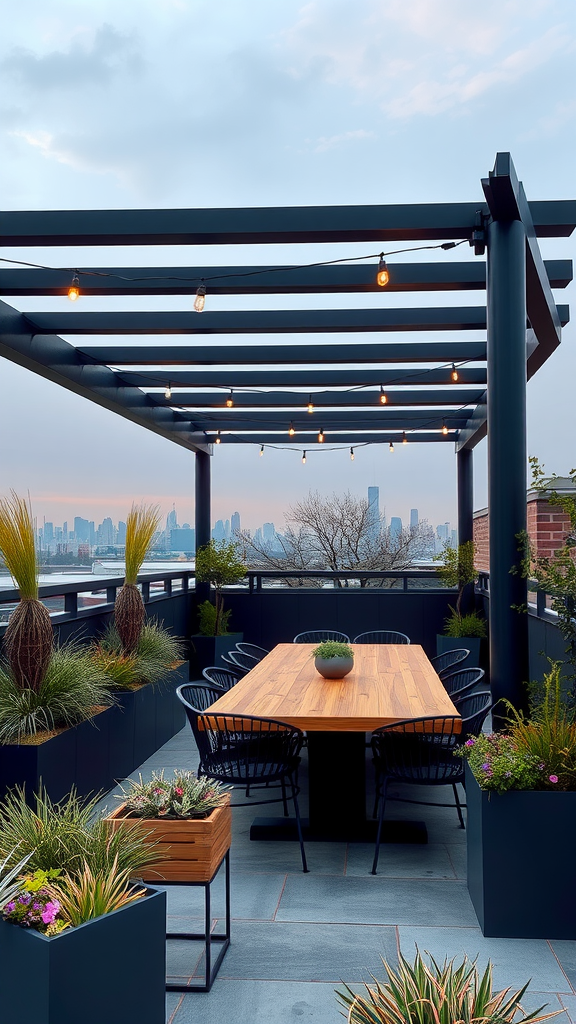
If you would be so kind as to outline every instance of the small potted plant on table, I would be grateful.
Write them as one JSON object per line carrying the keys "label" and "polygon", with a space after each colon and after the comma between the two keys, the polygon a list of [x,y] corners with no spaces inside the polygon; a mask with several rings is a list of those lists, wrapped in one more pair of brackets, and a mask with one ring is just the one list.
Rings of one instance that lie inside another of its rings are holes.
{"label": "small potted plant on table", "polygon": [[327,679],[341,679],[353,670],[354,662],[354,652],[351,646],[345,643],[337,641],[322,641],[314,650],[312,654],[315,660],[315,666],[318,672]]}
{"label": "small potted plant on table", "polygon": [[486,636],[486,622],[478,612],[472,608],[463,610],[463,601],[467,588],[472,588],[478,577],[475,565],[475,545],[473,541],[467,541],[456,548],[446,544],[443,552],[436,558],[442,562],[438,570],[441,580],[448,586],[457,588],[458,592],[455,606],[450,608],[450,612],[445,621],[445,633],[437,636],[437,654],[460,648],[467,648],[470,652],[469,656],[459,667],[467,666],[476,667],[480,665],[481,642]]}
{"label": "small potted plant on table", "polygon": [[195,567],[196,581],[200,583],[209,583],[214,589],[214,603],[208,600],[201,603],[198,608],[199,622],[199,633],[192,636],[200,669],[219,663],[219,658],[235,646],[243,637],[243,632],[229,633],[228,626],[231,610],[224,610],[223,587],[239,584],[246,575],[246,566],[239,556],[238,546],[232,542],[217,542],[213,540],[209,544],[199,548],[196,554]]}

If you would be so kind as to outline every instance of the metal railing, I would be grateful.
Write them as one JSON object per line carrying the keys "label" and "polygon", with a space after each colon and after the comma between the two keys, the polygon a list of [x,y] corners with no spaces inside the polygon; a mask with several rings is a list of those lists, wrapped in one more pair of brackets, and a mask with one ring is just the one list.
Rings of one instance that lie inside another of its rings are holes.
{"label": "metal railing", "polygon": [[[535,579],[528,579],[528,613],[555,623],[559,614],[553,610],[551,606],[553,598],[546,590],[539,589]],[[489,599],[490,595],[490,581],[488,572],[480,572],[476,586],[476,592],[480,595]]]}
{"label": "metal railing", "polygon": [[252,569],[247,572],[246,576],[250,593],[259,592],[265,589],[265,581],[277,581],[277,585],[288,580],[314,580],[331,582],[339,586],[343,580],[347,586],[350,582],[358,587],[366,586],[367,581],[380,581],[383,588],[389,580],[388,588],[406,592],[411,590],[424,589],[436,592],[449,592],[453,589],[441,584],[439,573],[434,570],[423,570],[419,569],[366,571],[352,570],[322,570],[300,569],[296,570]]}

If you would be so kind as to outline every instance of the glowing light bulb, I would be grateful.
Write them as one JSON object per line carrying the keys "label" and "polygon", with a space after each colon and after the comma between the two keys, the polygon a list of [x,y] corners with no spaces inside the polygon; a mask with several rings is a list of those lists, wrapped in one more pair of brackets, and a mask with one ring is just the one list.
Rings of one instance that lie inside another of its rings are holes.
{"label": "glowing light bulb", "polygon": [[323,443],[325,439],[325,436],[322,428],[321,428],[318,434],[317,439],[318,443]]}
{"label": "glowing light bulb", "polygon": [[350,450],[350,460],[353,461],[354,461],[355,456],[353,447],[351,447]]}
{"label": "glowing light bulb", "polygon": [[221,442],[220,430],[218,430],[217,433],[215,440],[216,445],[217,444],[220,444]]}
{"label": "glowing light bulb", "polygon": [[387,404],[387,396],[384,391],[382,386],[380,386],[380,393],[379,400],[382,405]]}
{"label": "glowing light bulb", "polygon": [[402,442],[404,445],[408,444],[408,442],[405,431],[404,433],[403,431],[402,438]]}
{"label": "glowing light bulb", "polygon": [[442,425],[442,433],[444,436],[448,435],[449,431],[447,426],[444,421]]}
{"label": "glowing light bulb", "polygon": [[171,385],[168,383],[165,389],[164,394],[165,399],[170,400],[172,397]]}
{"label": "glowing light bulb", "polygon": [[226,404],[225,402],[227,408],[232,408],[234,404],[233,397],[233,392],[231,388],[230,395],[226,400]]}
{"label": "glowing light bulb", "polygon": [[261,445],[260,452],[259,451],[259,456],[262,457],[264,453],[264,445]]}
{"label": "glowing light bulb", "polygon": [[377,275],[377,284],[382,287],[386,286],[390,280],[390,276],[385,259],[383,252],[380,256],[379,261]]}
{"label": "glowing light bulb", "polygon": [[389,444],[389,449],[390,453],[393,453],[394,451],[394,446],[392,441],[390,441]]}
{"label": "glowing light bulb", "polygon": [[303,451],[302,456],[302,460],[301,458],[302,464],[306,464],[307,459],[306,456],[306,451]]}
{"label": "glowing light bulb", "polygon": [[68,297],[71,301],[75,301],[79,298],[80,294],[80,284],[78,275],[74,274],[72,281],[67,293]]}
{"label": "glowing light bulb", "polygon": [[310,394],[308,401],[308,405],[307,407],[308,413],[313,413],[314,410],[314,406],[312,402],[312,398]]}
{"label": "glowing light bulb", "polygon": [[204,310],[205,304],[206,289],[205,285],[201,284],[197,289],[196,294],[193,305],[194,310],[200,313]]}
{"label": "glowing light bulb", "polygon": [[459,378],[459,375],[454,363],[452,363],[451,378],[453,382],[457,382]]}
{"label": "glowing light bulb", "polygon": [[292,422],[291,421],[288,431],[289,436],[292,437],[294,436],[296,432]]}

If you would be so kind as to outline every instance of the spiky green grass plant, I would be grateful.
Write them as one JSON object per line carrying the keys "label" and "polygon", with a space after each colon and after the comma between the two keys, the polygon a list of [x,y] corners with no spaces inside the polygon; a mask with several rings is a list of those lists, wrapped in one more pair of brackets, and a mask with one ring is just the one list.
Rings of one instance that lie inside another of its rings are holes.
{"label": "spiky green grass plant", "polygon": [[146,889],[136,889],[130,886],[130,874],[125,870],[119,870],[116,858],[108,871],[103,872],[94,870],[85,862],[77,877],[66,875],[48,887],[52,892],[53,898],[59,900],[61,913],[71,926],[75,927],[87,921],[122,908],[146,895]]}
{"label": "spiky green grass plant", "polygon": [[52,626],[48,609],[38,598],[38,565],[35,548],[33,522],[30,504],[12,491],[10,497],[0,499],[0,548],[9,571],[20,593],[20,602],[11,614],[4,638],[4,649],[10,665],[14,682],[19,689],[38,691],[46,673],[51,657],[53,638]]}
{"label": "spiky green grass plant", "polygon": [[111,831],[101,815],[96,812],[98,795],[91,799],[80,799],[74,790],[60,802],[54,803],[44,791],[35,796],[34,808],[27,805],[24,790],[17,788],[10,792],[0,805],[0,856],[8,858],[7,864],[21,856],[31,855],[27,866],[30,872],[58,868],[77,879],[81,876],[86,864],[95,875],[103,876],[115,867],[134,876],[143,867],[161,859],[154,843],[149,838],[150,834],[138,820],[128,823],[121,829]]}
{"label": "spiky green grass plant", "polygon": [[37,689],[21,686],[16,678],[12,664],[0,663],[0,743],[23,742],[39,733],[73,725],[90,717],[95,708],[110,705],[115,699],[110,692],[108,677],[94,661],[88,648],[77,641],[70,641],[62,646],[54,647],[47,669]]}
{"label": "spiky green grass plant", "polygon": [[128,688],[139,683],[158,683],[167,678],[173,665],[182,659],[183,650],[180,640],[163,627],[157,620],[148,620],[143,626],[135,651],[129,655],[125,653],[117,628],[114,624],[110,624],[93,650],[93,656],[100,667],[109,677],[114,686],[120,688]]}
{"label": "spiky green grass plant", "polygon": [[132,506],[127,518],[126,529],[125,562],[125,583],[118,593],[115,602],[115,622],[125,653],[132,654],[136,649],[145,618],[145,609],[143,600],[137,586],[137,578],[151,542],[160,522],[160,512],[158,506],[149,506],[141,504]]}
{"label": "spiky green grass plant", "polygon": [[367,995],[356,995],[347,985],[344,992],[337,993],[338,999],[346,1009],[349,1024],[457,1024],[521,1024],[546,1020],[564,1011],[542,1014],[543,1006],[527,1015],[520,1004],[528,985],[513,993],[510,988],[493,994],[492,967],[490,961],[481,977],[475,962],[465,957],[457,966],[454,959],[440,964],[429,954],[429,966],[418,951],[413,964],[400,953],[398,970],[383,961],[388,980],[382,983],[374,978],[374,985],[366,985]]}

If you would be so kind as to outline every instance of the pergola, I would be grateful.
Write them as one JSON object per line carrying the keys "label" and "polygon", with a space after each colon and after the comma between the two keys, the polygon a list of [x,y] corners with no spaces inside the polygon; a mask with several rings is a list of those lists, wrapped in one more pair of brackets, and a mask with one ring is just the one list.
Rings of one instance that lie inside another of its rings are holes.
{"label": "pergola", "polygon": [[[289,425],[293,426],[299,449],[310,449],[325,439],[342,445],[387,444],[406,435],[412,443],[454,443],[457,461],[459,541],[473,539],[472,451],[488,433],[490,561],[490,660],[493,695],[522,704],[522,681],[527,678],[527,620],[512,607],[526,603],[526,581],[509,570],[519,562],[517,535],[526,528],[526,382],[558,347],[569,307],[556,304],[551,289],[567,287],[572,278],[571,260],[542,261],[537,238],[570,236],[576,225],[576,201],[528,202],[509,154],[500,153],[488,178],[481,181],[485,200],[467,203],[291,208],[11,212],[0,213],[1,243],[4,247],[206,245],[367,242],[385,250],[415,243],[425,246],[467,240],[479,259],[457,262],[393,263],[385,291],[377,284],[375,262],[317,262],[306,266],[78,267],[81,296],[193,296],[204,281],[208,292],[208,307],[199,315],[187,298],[184,311],[23,312],[0,302],[0,355],[196,453],[196,546],[210,540],[210,459],[214,443],[290,444]],[[15,297],[67,295],[71,270],[0,268],[0,294]],[[345,294],[379,292],[382,305],[361,309],[282,309],[282,294]],[[481,305],[389,308],[387,293],[439,292],[478,291],[487,294]],[[210,311],[211,295],[276,295],[278,309]],[[332,342],[331,334],[404,334],[407,340]],[[259,334],[291,336],[284,343],[265,347],[254,338]],[[318,344],[298,344],[296,335],[322,334]],[[243,345],[221,344],[218,336],[243,335]],[[446,341],[421,340],[420,332],[442,332]],[[157,344],[134,344],[136,336],[158,336]],[[467,331],[485,332],[485,340],[466,340]],[[101,336],[99,345],[82,343],[82,336]],[[117,344],[119,335],[131,337],[130,345]],[[310,394],[315,415],[307,413]]]}

